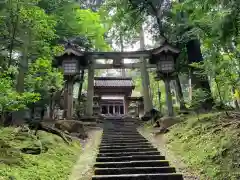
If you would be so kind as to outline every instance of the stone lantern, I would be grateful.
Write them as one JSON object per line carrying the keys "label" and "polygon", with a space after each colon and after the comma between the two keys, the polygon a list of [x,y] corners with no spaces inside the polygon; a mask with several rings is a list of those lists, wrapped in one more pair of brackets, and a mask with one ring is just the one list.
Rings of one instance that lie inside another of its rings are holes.
{"label": "stone lantern", "polygon": [[180,52],[180,50],[176,48],[169,44],[170,43],[165,42],[163,45],[158,48],[153,50],[152,52],[152,56],[149,60],[149,63],[152,64],[156,64],[156,68],[157,78],[156,76],[155,80],[163,80],[165,84],[166,98],[166,102],[168,109],[168,116],[173,116],[173,106],[170,88],[170,82],[176,75],[176,60]]}
{"label": "stone lantern", "polygon": [[82,83],[84,81],[83,76],[84,78],[84,69],[88,66],[88,62],[84,55],[84,51],[81,51],[80,47],[74,44],[68,43],[64,45],[65,49],[64,52],[60,55],[56,57],[55,66],[61,67],[63,70],[65,83],[64,98],[64,117],[68,119],[72,119],[73,111],[73,87],[74,83],[78,81],[78,82]]}

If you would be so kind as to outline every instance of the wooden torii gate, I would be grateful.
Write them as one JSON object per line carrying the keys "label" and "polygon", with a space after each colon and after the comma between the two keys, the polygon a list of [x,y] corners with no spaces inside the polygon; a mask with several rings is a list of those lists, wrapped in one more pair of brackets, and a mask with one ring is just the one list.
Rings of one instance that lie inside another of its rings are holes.
{"label": "wooden torii gate", "polygon": [[[90,117],[93,115],[93,108],[94,86],[94,69],[133,69],[138,68],[141,72],[143,92],[144,105],[144,109],[145,113],[153,108],[149,93],[149,86],[148,88],[149,81],[147,68],[156,68],[156,64],[149,64],[148,61],[150,59],[154,56],[155,57],[160,57],[163,52],[170,52],[175,54],[179,54],[179,50],[167,43],[166,43],[159,47],[154,49],[148,50],[128,52],[84,52],[77,46],[68,42],[65,46],[65,49],[63,53],[56,57],[55,65],[59,66],[63,66],[63,62],[77,61],[81,69],[88,69],[88,81],[86,107],[85,114]],[[73,75],[64,74],[66,82],[66,88],[67,86],[66,92],[68,92],[64,98],[64,103],[65,101],[66,106],[65,110],[67,111],[66,115],[68,119],[72,117],[73,109],[73,99],[72,94],[74,80],[75,82],[77,73]],[[131,59],[140,59],[140,62],[134,63],[124,64],[122,60],[126,58]],[[112,59],[113,63],[109,64],[105,64],[97,63],[97,59]]]}

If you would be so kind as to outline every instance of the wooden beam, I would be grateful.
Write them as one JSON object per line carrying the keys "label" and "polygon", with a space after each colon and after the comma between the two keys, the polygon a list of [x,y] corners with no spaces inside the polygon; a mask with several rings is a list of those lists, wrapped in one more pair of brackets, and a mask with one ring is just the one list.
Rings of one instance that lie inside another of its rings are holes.
{"label": "wooden beam", "polygon": [[[128,64],[122,64],[121,67],[116,67],[112,64],[94,64],[94,68],[97,69],[139,69],[140,67],[140,63],[130,63]],[[154,64],[147,64],[147,68],[156,68],[156,65]]]}
{"label": "wooden beam", "polygon": [[85,52],[85,55],[90,56],[91,56],[95,59],[115,59],[122,58],[120,59],[126,58],[135,59],[139,59],[140,57],[149,58],[151,56],[151,52],[146,50],[145,51],[141,51],[125,52]]}

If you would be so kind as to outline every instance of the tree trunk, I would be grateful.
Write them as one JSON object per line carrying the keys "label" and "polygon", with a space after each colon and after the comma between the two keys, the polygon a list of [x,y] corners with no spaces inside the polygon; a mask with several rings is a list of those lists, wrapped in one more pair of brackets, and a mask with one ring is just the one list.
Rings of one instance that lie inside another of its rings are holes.
{"label": "tree trunk", "polygon": [[17,84],[16,88],[17,92],[24,92],[24,86],[25,72],[27,71],[28,67],[28,42],[26,42],[24,46],[22,58],[20,59],[19,68],[17,79]]}
{"label": "tree trunk", "polygon": [[7,127],[11,125],[12,123],[12,113],[8,112],[6,112],[4,116],[5,117],[4,120],[4,126]]}
{"label": "tree trunk", "polygon": [[[190,67],[190,72],[191,82],[193,85],[193,89],[203,89],[208,95],[208,96],[202,104],[202,106],[201,108],[208,111],[211,110],[214,104],[213,98],[211,93],[211,89],[208,80],[208,76],[204,72],[200,72],[202,71],[202,69],[194,68]],[[188,60],[189,64],[194,63],[198,63],[203,61],[203,59],[201,51],[201,45],[199,40],[197,39],[193,39],[188,42],[186,46],[187,48]]]}
{"label": "tree trunk", "polygon": [[[14,43],[15,39],[18,26],[19,20],[19,15],[14,15],[14,13],[19,14],[19,9],[20,11],[19,4],[20,3],[17,3],[16,10],[18,13],[12,11],[14,11],[11,7],[10,14],[10,18],[11,24],[9,28],[9,33],[10,33],[9,35],[11,36],[10,39],[9,51],[9,55],[8,68],[12,65],[12,61],[13,53]],[[12,7],[12,4],[11,5]]]}
{"label": "tree trunk", "polygon": [[223,106],[224,105],[223,100],[220,89],[219,83],[216,77],[215,79],[216,85],[219,97],[220,101],[220,105]]}
{"label": "tree trunk", "polygon": [[159,106],[159,110],[162,114],[162,108],[161,97],[161,93],[160,88],[159,81],[157,81],[158,87],[158,100]]}
{"label": "tree trunk", "polygon": [[51,95],[49,107],[49,112],[50,110],[49,115],[50,119],[55,119],[53,118],[54,114],[54,109],[53,96]]}
{"label": "tree trunk", "polygon": [[[240,109],[238,101],[238,99],[237,97],[234,101],[235,106],[238,111]],[[232,93],[235,94],[235,88],[233,86],[232,90]]]}
{"label": "tree trunk", "polygon": [[1,122],[0,120],[0,126],[3,126],[5,121],[5,114],[2,110],[2,112],[0,116],[1,120],[0,118]]}
{"label": "tree trunk", "polygon": [[185,103],[184,99],[181,85],[179,77],[180,76],[176,76],[175,82],[177,83],[175,83],[176,87],[175,85],[177,95],[180,103],[180,111],[183,111],[187,109],[185,105]]}
{"label": "tree trunk", "polygon": [[212,110],[213,104],[214,106],[214,101],[212,96],[210,86],[207,77],[208,76],[204,74],[202,75],[200,71],[200,70],[191,68],[193,69],[190,70],[190,74],[192,86],[193,89],[200,89],[204,90],[207,94],[207,96],[205,100],[202,103],[200,108],[202,109],[200,110],[208,111]]}

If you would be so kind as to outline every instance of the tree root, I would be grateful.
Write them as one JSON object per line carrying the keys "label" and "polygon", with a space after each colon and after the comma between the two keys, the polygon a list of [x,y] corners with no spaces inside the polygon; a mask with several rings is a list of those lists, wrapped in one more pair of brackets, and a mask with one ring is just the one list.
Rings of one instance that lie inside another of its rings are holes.
{"label": "tree root", "polygon": [[29,127],[31,130],[35,130],[35,135],[37,135],[37,133],[39,130],[44,131],[48,133],[50,133],[58,136],[62,138],[64,141],[65,142],[68,144],[70,144],[70,141],[72,141],[72,138],[68,137],[66,137],[62,131],[56,128],[48,126],[39,121],[38,122],[34,121],[36,122],[28,122]]}
{"label": "tree root", "polygon": [[41,154],[42,151],[41,148],[24,148],[20,149],[21,152],[25,154],[37,155]]}
{"label": "tree root", "polygon": [[46,125],[41,124],[43,123],[39,123],[37,130],[37,131],[40,130],[56,135],[62,138],[64,141],[65,142],[68,144],[70,144],[70,141],[72,141],[72,137],[71,139],[70,136],[65,136],[63,132],[55,128],[46,126]]}

